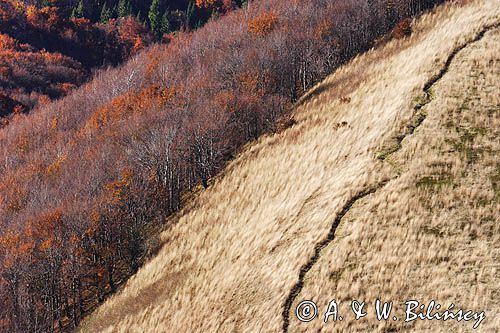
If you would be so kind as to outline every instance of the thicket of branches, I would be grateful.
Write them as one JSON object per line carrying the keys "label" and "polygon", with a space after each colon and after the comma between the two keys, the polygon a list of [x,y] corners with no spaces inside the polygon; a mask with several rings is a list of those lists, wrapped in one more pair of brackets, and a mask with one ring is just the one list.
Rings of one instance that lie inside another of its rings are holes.
{"label": "thicket of branches", "polygon": [[222,15],[245,4],[245,0],[9,0],[9,1],[40,9],[47,7],[58,8],[60,15],[65,18],[84,18],[91,22],[104,24],[111,20],[132,16],[140,23],[147,27],[159,38],[163,35],[179,30],[190,30],[201,26],[213,16]]}
{"label": "thicket of branches", "polygon": [[96,68],[109,65],[116,66],[149,44],[153,41],[169,42],[177,30],[188,31],[202,25],[211,17],[225,14],[241,5],[241,1],[223,0],[151,0],[147,1],[129,0],[0,0],[0,127],[8,123],[13,113],[28,112],[39,102],[45,103],[49,100],[63,96],[84,82]]}
{"label": "thicket of branches", "polygon": [[[63,96],[84,82],[90,75],[93,69],[103,66],[120,64],[127,58],[152,42],[153,38],[148,29],[131,17],[125,17],[118,20],[111,20],[104,24],[94,24],[83,18],[71,19],[63,16],[61,8],[47,6],[40,8],[17,1],[0,0],[0,116],[4,117],[16,112],[26,112],[39,102],[45,103],[52,99]],[[0,118],[0,126],[5,125],[9,118]],[[14,103],[1,102],[11,99]]]}
{"label": "thicket of branches", "polygon": [[289,114],[291,104],[316,82],[355,55],[370,48],[375,40],[399,23],[396,35],[408,33],[408,24],[403,21],[442,0],[266,0],[252,1],[248,9],[235,11],[216,21],[212,21],[194,33],[181,33],[168,45],[158,45],[132,59],[123,67],[103,72],[93,80],[60,101],[48,104],[28,115],[18,115],[16,121],[0,131],[0,331],[52,331],[77,325],[84,315],[140,266],[145,251],[148,226],[161,223],[181,206],[183,194],[197,186],[205,186],[241,145],[276,127],[279,121]]}

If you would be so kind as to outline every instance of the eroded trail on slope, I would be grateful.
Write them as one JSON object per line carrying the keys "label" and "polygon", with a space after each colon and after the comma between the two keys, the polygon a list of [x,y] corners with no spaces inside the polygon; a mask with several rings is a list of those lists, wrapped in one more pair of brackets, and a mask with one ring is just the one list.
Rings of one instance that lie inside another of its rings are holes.
{"label": "eroded trail on slope", "polygon": [[[398,178],[399,174],[391,179],[383,181],[373,187],[361,191],[355,195],[343,206],[341,210],[336,216],[326,238],[317,243],[314,248],[314,253],[306,263],[301,267],[297,281],[293,286],[288,295],[283,305],[282,319],[283,321],[283,332],[287,333],[289,331],[291,308],[294,302],[302,290],[307,273],[309,272],[321,257],[321,251],[329,245],[335,238],[336,231],[342,220],[355,204],[378,191],[390,182]],[[498,23],[486,26],[471,39],[455,48],[449,55],[437,74],[431,77],[425,84],[423,88],[423,99],[413,108],[413,114],[410,121],[406,126],[402,134],[396,137],[396,143],[395,147],[385,154],[378,158],[383,161],[403,148],[402,142],[414,133],[419,126],[423,123],[427,116],[427,114],[421,110],[432,101],[432,88],[447,74],[452,63],[459,53],[473,44],[480,41],[485,35],[488,32],[499,27],[500,23]]]}

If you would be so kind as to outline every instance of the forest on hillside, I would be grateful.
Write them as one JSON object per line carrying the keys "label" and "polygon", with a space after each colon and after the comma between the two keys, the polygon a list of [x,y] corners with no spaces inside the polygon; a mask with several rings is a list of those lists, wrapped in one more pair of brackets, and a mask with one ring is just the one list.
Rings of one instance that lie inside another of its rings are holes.
{"label": "forest on hillside", "polygon": [[44,104],[51,100],[62,97],[89,79],[94,70],[107,66],[116,66],[157,40],[168,43],[178,30],[188,31],[201,26],[211,18],[222,15],[242,4],[238,2],[201,1],[176,1],[162,0],[142,1],[120,0],[114,1],[78,0],[52,0],[34,1],[0,0],[0,127],[10,123],[16,114],[28,112],[40,102]]}
{"label": "forest on hillside", "polygon": [[[76,327],[84,316],[118,288],[143,262],[148,249],[148,230],[163,224],[166,218],[181,207],[186,194],[198,187],[206,187],[241,146],[265,133],[293,123],[290,117],[293,103],[317,82],[356,55],[369,49],[387,33],[389,38],[401,38],[411,33],[411,17],[437,4],[443,0],[261,0],[209,21],[197,30],[182,29],[166,44],[156,44],[134,55],[122,66],[97,72],[93,79],[59,100],[39,104],[28,114],[18,113],[10,125],[0,129],[0,313],[0,331],[23,332],[51,332]],[[97,17],[80,18],[73,10],[79,1],[67,9],[70,24],[85,24],[84,34],[93,29]],[[76,79],[79,70],[85,70],[84,62],[73,63],[61,49],[59,57]],[[195,5],[205,9],[214,4],[223,8],[227,1],[196,1]],[[94,57],[94,48],[85,45],[75,57]],[[47,2],[25,1],[27,5],[43,12]],[[18,41],[24,38],[21,30],[14,29],[7,34]],[[29,47],[13,42],[19,53]],[[51,25],[47,20],[48,28],[34,30],[42,36]],[[95,52],[102,52],[102,44],[97,44]],[[54,34],[65,30],[55,29]]]}

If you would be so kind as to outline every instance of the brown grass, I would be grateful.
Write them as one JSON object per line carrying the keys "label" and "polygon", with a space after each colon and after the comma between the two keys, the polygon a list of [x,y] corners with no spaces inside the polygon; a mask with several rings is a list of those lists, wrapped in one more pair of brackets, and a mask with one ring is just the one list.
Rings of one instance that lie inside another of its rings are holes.
{"label": "brown grass", "polygon": [[[209,189],[198,196],[190,207],[179,214],[175,226],[162,234],[163,249],[129,281],[122,292],[113,297],[82,324],[81,332],[233,332],[276,332],[282,330],[284,304],[298,278],[300,269],[314,254],[316,245],[325,239],[341,209],[357,193],[374,186],[379,190],[352,205],[336,230],[337,237],[322,250],[317,261],[305,275],[304,284],[296,300],[313,299],[323,308],[332,297],[342,300],[354,298],[373,300],[378,296],[399,301],[415,297],[425,300],[432,298],[488,311],[490,316],[482,328],[494,330],[500,323],[493,317],[498,311],[498,260],[499,256],[498,201],[498,160],[498,39],[498,31],[490,31],[478,42],[467,46],[455,58],[448,71],[432,89],[432,101],[422,108],[427,117],[413,133],[402,140],[400,150],[390,148],[414,117],[414,108],[427,81],[441,69],[453,49],[471,39],[484,27],[500,21],[499,1],[476,0],[461,6],[445,6],[414,23],[412,37],[393,41],[356,59],[329,77],[303,99],[295,114],[295,125],[279,134],[263,138],[243,151]],[[398,324],[380,324],[372,318],[358,322],[346,321],[328,327],[319,320],[301,325],[290,315],[290,331],[311,331],[341,329],[351,331],[372,329],[384,331]],[[414,330],[451,330],[470,329],[470,325],[435,322],[405,327]],[[376,157],[389,150],[383,160]]]}
{"label": "brown grass", "polygon": [[[292,309],[296,307],[299,300],[313,299],[323,310],[333,298],[342,303],[343,313],[349,312],[350,299],[368,300],[371,307],[376,298],[395,301],[396,313],[404,319],[405,300],[415,299],[428,303],[432,298],[446,307],[453,302],[457,309],[485,310],[487,319],[481,325],[479,331],[493,332],[500,327],[500,322],[496,315],[500,309],[499,293],[500,279],[500,251],[499,198],[492,177],[498,171],[500,148],[499,79],[500,49],[499,45],[500,29],[496,28],[485,34],[484,38],[459,52],[445,75],[433,88],[433,100],[422,109],[428,115],[413,136],[405,138],[401,149],[390,158],[401,171],[399,176],[375,193],[361,202],[345,216],[337,232],[337,239],[324,249],[320,259],[306,277],[306,282]],[[424,321],[408,324],[397,321],[378,322],[372,313],[366,320],[338,322],[326,325],[318,321],[303,325],[291,316],[290,332],[349,331],[402,331],[463,332],[472,331],[472,323]]]}

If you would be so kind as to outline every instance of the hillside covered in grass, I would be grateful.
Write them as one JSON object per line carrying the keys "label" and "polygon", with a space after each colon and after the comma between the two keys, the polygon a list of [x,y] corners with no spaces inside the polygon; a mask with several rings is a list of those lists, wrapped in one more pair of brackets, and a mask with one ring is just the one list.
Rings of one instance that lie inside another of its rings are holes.
{"label": "hillside covered in grass", "polygon": [[[210,187],[212,180],[238,152],[243,146],[266,133],[279,132],[297,121],[290,117],[293,104],[307,91],[328,74],[360,53],[391,39],[400,39],[411,33],[411,18],[441,1],[372,0],[368,1],[290,1],[252,1],[248,7],[233,11],[193,32],[179,32],[168,45],[158,44],[134,56],[123,66],[96,73],[95,78],[64,98],[40,106],[28,115],[18,115],[16,121],[0,130],[0,268],[0,331],[46,331],[68,329],[77,326],[85,315],[112,294],[143,264],[145,257],[159,246],[155,231],[170,224],[166,219],[181,208],[197,190]],[[359,75],[348,81],[357,82],[364,77]]]}
{"label": "hillside covered in grass", "polygon": [[[498,327],[499,241],[498,146],[499,112],[498,71],[500,7],[498,1],[473,0],[444,5],[412,23],[413,34],[407,38],[390,41],[351,61],[305,94],[293,114],[293,125],[281,132],[265,136],[243,149],[206,191],[201,193],[177,215],[168,220],[170,227],[161,234],[162,247],[158,254],[134,275],[120,291],[81,324],[81,332],[105,332],[241,332],[472,331],[473,321],[404,321],[404,301],[414,299],[424,302],[435,300],[446,308],[452,303],[459,309],[485,312],[487,319],[480,324],[480,331],[494,331]],[[300,323],[295,316],[296,307],[301,300],[314,300],[322,312],[333,298],[340,301],[345,320],[324,324],[322,314],[310,323]],[[394,302],[398,320],[378,321],[372,310],[366,318],[356,321],[349,315],[351,299],[365,300],[372,309],[376,298]]]}

